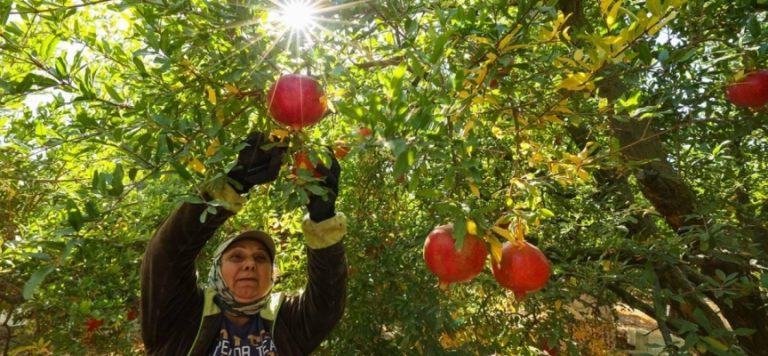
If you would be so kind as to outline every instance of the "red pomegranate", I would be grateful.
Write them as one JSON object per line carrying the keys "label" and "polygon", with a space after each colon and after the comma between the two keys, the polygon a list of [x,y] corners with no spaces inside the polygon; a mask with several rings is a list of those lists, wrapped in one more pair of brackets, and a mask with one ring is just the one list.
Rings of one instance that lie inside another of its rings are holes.
{"label": "red pomegranate", "polygon": [[726,96],[734,105],[743,107],[760,108],[768,103],[768,70],[763,70],[750,73],[742,80],[728,85],[726,89]]}
{"label": "red pomegranate", "polygon": [[89,317],[86,322],[87,330],[87,331],[91,332],[96,330],[100,328],[103,324],[104,321],[101,319],[96,319],[92,317]]}
{"label": "red pomegranate", "polygon": [[318,82],[309,76],[294,74],[288,74],[280,77],[271,87],[267,96],[268,100],[267,105],[271,115],[278,122],[297,130],[314,124],[321,120],[326,110],[326,98]]}
{"label": "red pomegranate", "polygon": [[438,277],[440,287],[445,288],[451,283],[466,282],[478,275],[483,269],[488,252],[484,241],[474,235],[466,234],[464,238],[462,249],[457,251],[455,247],[456,242],[453,235],[453,226],[449,224],[435,228],[428,236],[423,247],[423,256],[429,270]]}
{"label": "red pomegranate", "polygon": [[294,163],[293,174],[298,175],[297,169],[302,169],[307,171],[311,173],[314,177],[319,178],[324,176],[317,170],[315,166],[311,161],[307,153],[303,151],[299,151],[294,154]]}
{"label": "red pomegranate", "polygon": [[509,242],[504,243],[502,249],[502,256],[499,263],[492,261],[492,269],[493,275],[497,282],[502,286],[513,291],[518,299],[522,299],[527,293],[536,291],[545,286],[548,281],[551,271],[550,263],[544,254],[535,246],[525,241],[515,243]]}

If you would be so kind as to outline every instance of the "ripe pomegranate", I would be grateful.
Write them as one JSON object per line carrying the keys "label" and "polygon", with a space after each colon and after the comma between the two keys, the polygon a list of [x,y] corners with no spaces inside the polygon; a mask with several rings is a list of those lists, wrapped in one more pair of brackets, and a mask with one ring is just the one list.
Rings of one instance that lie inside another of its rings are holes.
{"label": "ripe pomegranate", "polygon": [[502,247],[502,256],[499,263],[492,261],[492,269],[493,275],[497,282],[502,286],[513,291],[518,299],[524,298],[527,293],[536,291],[545,286],[548,281],[551,271],[550,263],[544,254],[535,246],[524,241],[514,243],[510,242],[505,242]]}
{"label": "ripe pomegranate", "polygon": [[138,313],[136,309],[130,309],[126,314],[126,318],[128,321],[132,321],[136,319],[138,317]]}
{"label": "ripe pomegranate", "polygon": [[728,85],[726,89],[726,96],[734,105],[743,107],[760,108],[768,103],[768,70],[763,70],[750,73],[742,80]]}
{"label": "ripe pomegranate", "polygon": [[485,243],[475,235],[465,234],[462,249],[457,251],[455,247],[455,240],[453,234],[453,226],[449,224],[435,228],[428,236],[423,247],[423,256],[429,270],[438,277],[440,287],[445,288],[451,283],[466,282],[478,275],[483,269],[488,252]]}
{"label": "ripe pomegranate", "polygon": [[86,321],[87,331],[91,332],[96,330],[100,328],[103,324],[103,320],[91,317]]}
{"label": "ripe pomegranate", "polygon": [[298,175],[298,169],[306,170],[311,173],[314,177],[319,178],[324,176],[315,168],[315,165],[311,161],[307,153],[303,151],[298,151],[293,155],[294,161],[293,175]]}
{"label": "ripe pomegranate", "polygon": [[278,122],[297,130],[314,124],[321,120],[326,110],[327,102],[323,91],[318,82],[308,76],[295,74],[288,74],[280,77],[271,87],[267,96],[268,100],[267,105],[271,115]]}
{"label": "ripe pomegranate", "polygon": [[334,152],[334,156],[338,159],[342,159],[347,156],[350,150],[350,147],[346,143],[341,141],[337,141],[334,146],[333,150]]}
{"label": "ripe pomegranate", "polygon": [[359,128],[357,134],[363,137],[369,137],[371,136],[373,132],[371,128],[363,126]]}

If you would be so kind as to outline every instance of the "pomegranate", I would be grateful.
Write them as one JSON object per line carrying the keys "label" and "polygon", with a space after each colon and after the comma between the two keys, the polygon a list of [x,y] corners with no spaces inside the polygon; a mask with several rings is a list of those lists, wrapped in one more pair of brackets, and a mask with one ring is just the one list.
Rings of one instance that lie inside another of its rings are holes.
{"label": "pomegranate", "polygon": [[373,132],[371,128],[363,126],[358,129],[357,134],[363,137],[369,137],[371,136]]}
{"label": "pomegranate", "polygon": [[350,146],[346,144],[347,143],[341,141],[337,141],[334,146],[333,150],[334,152],[334,156],[338,159],[342,159],[347,156],[350,150]]}
{"label": "pomegranate", "polygon": [[536,291],[545,286],[549,278],[551,271],[550,263],[543,253],[535,246],[524,241],[514,243],[510,242],[505,242],[502,247],[502,256],[499,263],[492,261],[492,269],[493,275],[497,282],[502,286],[513,291],[518,299],[524,298],[527,293]]}
{"label": "pomegranate", "polygon": [[138,317],[138,313],[136,309],[130,309],[126,314],[126,318],[128,321],[132,321],[136,319]]}
{"label": "pomegranate", "polygon": [[451,283],[466,282],[478,275],[483,269],[488,252],[484,241],[474,235],[466,234],[464,238],[462,249],[457,251],[455,247],[456,242],[453,233],[453,226],[449,224],[435,228],[428,236],[423,247],[423,256],[429,270],[438,277],[440,287],[445,288]]}
{"label": "pomegranate", "polygon": [[309,76],[293,74],[288,74],[280,77],[271,87],[267,96],[268,100],[267,105],[271,115],[276,121],[297,130],[314,124],[321,120],[326,110],[327,102],[323,91],[318,82]]}
{"label": "pomegranate", "polygon": [[91,332],[96,330],[100,328],[103,324],[104,321],[101,319],[96,319],[92,317],[89,317],[86,322],[87,331]]}
{"label": "pomegranate", "polygon": [[294,161],[293,175],[298,175],[298,169],[302,169],[307,171],[311,173],[314,177],[319,178],[323,176],[315,167],[315,166],[311,161],[307,153],[303,151],[298,151],[293,155]]}
{"label": "pomegranate", "polygon": [[744,107],[759,108],[768,103],[768,69],[755,72],[749,73],[744,79],[738,82],[728,85],[726,89],[726,96],[734,105]]}

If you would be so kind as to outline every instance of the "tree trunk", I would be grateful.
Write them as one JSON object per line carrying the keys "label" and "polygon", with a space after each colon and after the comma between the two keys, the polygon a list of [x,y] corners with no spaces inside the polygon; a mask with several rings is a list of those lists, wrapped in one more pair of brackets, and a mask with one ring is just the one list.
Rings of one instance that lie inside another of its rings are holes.
{"label": "tree trunk", "polygon": [[[667,153],[650,119],[619,120],[612,115],[609,119],[614,136],[620,141],[623,159],[630,165],[638,167],[634,173],[642,193],[671,227],[679,234],[690,232],[704,225],[704,220],[696,211],[694,194],[667,159]],[[729,300],[709,293],[708,298],[719,307],[722,314],[733,329],[745,328],[755,330],[754,334],[747,336],[737,336],[738,344],[750,355],[764,355],[768,349],[768,312],[765,301],[758,287],[759,283],[749,269],[749,261],[745,259],[731,258],[724,260],[710,254],[700,266],[702,273],[718,281],[716,271],[720,270],[727,275],[734,274],[746,280],[743,292]],[[689,274],[683,273],[684,269],[674,268],[659,274],[661,286],[685,296],[686,303],[673,303],[672,308],[683,318],[698,324],[693,313],[697,309],[704,313],[711,325],[724,327],[714,310],[707,304],[690,280]],[[569,24],[575,29],[583,31],[590,27],[583,14],[583,1],[560,0],[557,7],[570,17]],[[599,84],[601,92],[612,103],[625,93],[624,83],[619,77],[604,73],[606,78]],[[763,232],[758,228],[751,238],[762,243]],[[600,183],[610,183],[609,174],[603,177],[596,175]],[[693,243],[690,247],[694,255],[700,253],[698,244]],[[642,231],[653,231],[649,226],[646,230],[641,225],[636,227]],[[700,327],[700,335],[707,337],[707,332]],[[581,136],[571,131],[571,136],[577,138]],[[648,224],[649,220],[637,220],[643,224]],[[613,183],[625,184],[619,180]]]}

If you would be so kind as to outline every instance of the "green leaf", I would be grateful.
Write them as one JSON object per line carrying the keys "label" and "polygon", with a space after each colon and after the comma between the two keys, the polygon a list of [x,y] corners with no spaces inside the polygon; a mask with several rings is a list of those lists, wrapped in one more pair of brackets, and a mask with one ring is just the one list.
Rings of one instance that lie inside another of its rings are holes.
{"label": "green leaf", "polygon": [[192,176],[191,175],[184,166],[177,161],[175,160],[171,160],[170,163],[174,169],[179,175],[183,179],[188,181],[192,180]]}
{"label": "green leaf", "polygon": [[65,57],[61,56],[56,59],[55,64],[55,70],[58,78],[61,79],[65,79],[68,77],[69,73],[67,69],[67,65]]}
{"label": "green leaf", "polygon": [[318,196],[323,196],[327,195],[327,193],[326,189],[318,185],[314,184],[309,184],[305,186],[305,189],[311,193]]}
{"label": "green leaf", "polygon": [[67,221],[71,227],[78,231],[82,228],[83,224],[83,217],[81,212],[74,201],[72,199],[68,199],[66,203],[67,211]]}
{"label": "green leaf", "polygon": [[549,218],[555,217],[555,213],[550,210],[546,208],[540,208],[539,211],[542,217]]}
{"label": "green leaf", "polygon": [[124,100],[123,99],[120,95],[114,88],[114,87],[108,84],[105,84],[104,87],[110,97],[117,102],[121,102]]}
{"label": "green leaf", "polygon": [[23,296],[27,301],[33,298],[35,292],[39,286],[44,280],[47,275],[52,272],[56,268],[52,265],[41,268],[33,273],[29,280],[25,284],[23,290]]}
{"label": "green leaf", "polygon": [[124,187],[123,183],[124,173],[121,163],[117,163],[112,173],[112,178],[111,183],[112,187],[109,192],[113,196],[119,196],[123,193]]}
{"label": "green leaf", "polygon": [[162,127],[165,128],[170,128],[172,124],[172,120],[166,117],[161,114],[155,114],[151,115],[152,120]]}
{"label": "green leaf", "polygon": [[747,22],[747,26],[746,26],[751,36],[755,38],[759,38],[761,34],[761,24],[760,20],[758,20],[756,15],[752,14],[748,20]]}
{"label": "green leaf", "polygon": [[40,60],[44,61],[51,57],[54,54],[56,47],[60,40],[59,36],[55,35],[50,35],[40,44],[38,54]]}
{"label": "green leaf", "polygon": [[148,73],[141,58],[137,56],[134,56],[132,60],[142,76],[148,76]]}
{"label": "green leaf", "polygon": [[433,50],[429,58],[430,63],[436,64],[444,52],[446,44],[452,35],[449,31],[438,36],[434,41],[432,46]]}
{"label": "green leaf", "polygon": [[4,0],[0,1],[0,28],[2,28],[6,23],[10,15],[13,3],[13,0]]}
{"label": "green leaf", "polygon": [[75,246],[77,246],[80,244],[80,240],[76,239],[71,239],[69,240],[68,240],[64,248],[60,259],[61,261],[65,261],[69,256],[73,250]]}
{"label": "green leaf", "polygon": [[463,247],[464,239],[467,233],[467,222],[463,217],[456,220],[453,225],[453,237],[455,238],[456,242],[455,246],[456,250],[461,250]]}

